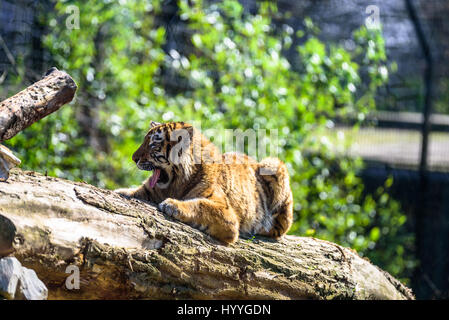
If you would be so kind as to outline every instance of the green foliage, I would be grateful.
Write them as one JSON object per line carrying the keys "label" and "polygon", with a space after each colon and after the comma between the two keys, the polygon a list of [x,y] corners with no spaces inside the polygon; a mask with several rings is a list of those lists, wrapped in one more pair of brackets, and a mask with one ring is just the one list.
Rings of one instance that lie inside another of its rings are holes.
{"label": "green foliage", "polygon": [[[179,14],[191,33],[191,49],[183,54],[173,50],[167,53],[162,50],[166,32],[155,24],[161,1],[131,1],[117,2],[96,0],[87,5],[82,1],[57,2],[52,31],[45,42],[58,67],[65,69],[77,80],[79,86],[78,97],[74,103],[41,121],[11,141],[11,147],[19,151],[26,167],[73,179],[82,179],[100,186],[113,187],[139,184],[143,178],[130,161],[130,157],[141,141],[151,120],[164,121],[178,120],[201,121],[202,128],[278,129],[278,156],[288,164],[295,201],[295,221],[290,233],[323,238],[353,248],[396,276],[407,278],[414,265],[409,253],[412,240],[403,230],[405,219],[397,202],[389,197],[387,190],[393,181],[387,179],[385,187],[372,195],[365,195],[361,180],[357,175],[363,165],[361,161],[336,154],[323,132],[334,126],[332,119],[339,115],[356,114],[361,121],[375,106],[374,98],[378,87],[386,83],[388,76],[383,38],[380,32],[361,28],[354,33],[355,50],[349,52],[337,45],[328,45],[316,38],[317,28],[310,19],[305,19],[305,31],[295,33],[288,25],[276,26],[270,18],[279,14],[274,4],[262,3],[256,15],[247,14],[236,0],[226,0],[212,5],[202,1],[179,0]],[[106,142],[107,148],[94,148],[80,123],[86,114],[96,119],[98,134]],[[80,7],[81,29],[69,31],[64,24],[64,12],[69,3]],[[186,83],[186,89],[176,93],[169,93],[164,84],[164,75],[173,74],[179,83]],[[286,59],[284,53],[299,35],[302,44],[297,47],[296,68]]]}

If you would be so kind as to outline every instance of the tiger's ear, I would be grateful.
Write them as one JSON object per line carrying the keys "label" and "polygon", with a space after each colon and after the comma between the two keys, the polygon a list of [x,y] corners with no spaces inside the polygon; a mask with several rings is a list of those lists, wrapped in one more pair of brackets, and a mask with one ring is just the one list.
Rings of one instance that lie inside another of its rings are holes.
{"label": "tiger's ear", "polygon": [[151,121],[150,127],[152,128],[157,126],[160,125],[161,125],[161,123],[153,121]]}

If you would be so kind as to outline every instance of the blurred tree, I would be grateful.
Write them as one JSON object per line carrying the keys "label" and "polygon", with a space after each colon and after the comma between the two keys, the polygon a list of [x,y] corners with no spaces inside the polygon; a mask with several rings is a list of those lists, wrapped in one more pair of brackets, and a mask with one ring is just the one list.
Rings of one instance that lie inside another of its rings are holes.
{"label": "blurred tree", "polygon": [[[295,34],[291,26],[274,24],[272,18],[281,16],[274,3],[262,3],[257,14],[250,14],[235,0],[226,0],[219,3],[179,0],[175,13],[185,26],[183,51],[169,45],[164,48],[166,29],[158,25],[163,1],[95,1],[87,3],[80,1],[57,2],[55,15],[45,16],[52,28],[44,43],[51,52],[57,67],[65,69],[78,81],[79,89],[75,103],[42,121],[10,141],[10,146],[21,153],[26,168],[48,171],[52,175],[83,180],[107,188],[140,184],[145,175],[136,170],[130,159],[148,128],[149,121],[200,121],[202,129],[278,129],[278,148],[274,151],[288,164],[295,201],[295,222],[290,233],[318,237],[351,247],[394,275],[407,279],[415,263],[410,253],[413,240],[402,228],[406,220],[397,202],[389,197],[387,190],[392,184],[391,178],[374,195],[366,195],[357,174],[363,165],[360,159],[352,159],[337,153],[323,133],[334,126],[332,119],[340,115],[355,114],[362,121],[367,112],[375,108],[375,95],[378,87],[386,83],[388,77],[382,32],[361,28],[354,33],[356,47],[351,53],[336,45],[326,45],[316,37],[317,28],[309,18],[305,20],[306,29]],[[76,5],[80,10],[80,29],[67,29],[64,22],[67,5]],[[282,53],[293,44],[293,37],[302,37],[302,44],[297,48],[299,69],[294,69]],[[168,74],[184,89],[168,90],[164,84]]]}

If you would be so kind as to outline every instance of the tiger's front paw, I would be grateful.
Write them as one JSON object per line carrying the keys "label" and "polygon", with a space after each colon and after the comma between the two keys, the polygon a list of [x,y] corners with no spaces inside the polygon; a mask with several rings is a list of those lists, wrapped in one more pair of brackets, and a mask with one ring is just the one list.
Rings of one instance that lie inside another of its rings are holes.
{"label": "tiger's front paw", "polygon": [[179,218],[181,214],[180,210],[179,209],[176,204],[176,200],[168,198],[168,199],[165,200],[158,205],[159,210],[163,212],[169,216],[175,218]]}

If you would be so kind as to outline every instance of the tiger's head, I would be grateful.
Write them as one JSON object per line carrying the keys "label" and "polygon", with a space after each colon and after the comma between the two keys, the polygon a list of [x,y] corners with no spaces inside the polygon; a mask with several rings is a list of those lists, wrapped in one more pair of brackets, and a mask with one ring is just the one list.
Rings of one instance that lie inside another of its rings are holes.
{"label": "tiger's head", "polygon": [[149,186],[153,189],[156,185],[160,188],[165,188],[175,181],[182,180],[187,181],[194,169],[193,144],[195,130],[192,126],[183,122],[159,123],[152,121],[150,129],[146,135],[142,144],[133,155],[132,159],[140,170],[153,171],[153,174],[149,180]]}

